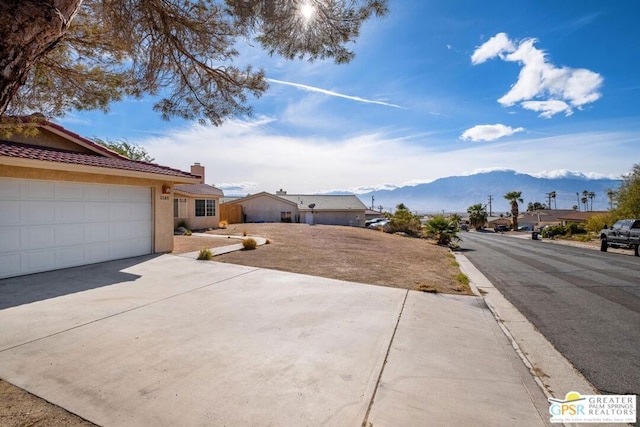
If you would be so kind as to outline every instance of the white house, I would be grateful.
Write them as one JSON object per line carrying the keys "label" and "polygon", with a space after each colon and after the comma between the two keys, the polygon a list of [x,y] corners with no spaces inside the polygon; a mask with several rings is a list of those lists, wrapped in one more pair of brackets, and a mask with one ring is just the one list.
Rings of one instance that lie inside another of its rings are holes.
{"label": "white house", "polygon": [[281,189],[274,194],[263,192],[226,202],[230,205],[242,205],[244,222],[291,222],[312,224],[341,225],[363,227],[365,222],[365,214],[367,207],[354,195],[323,195],[301,194],[289,194]]}

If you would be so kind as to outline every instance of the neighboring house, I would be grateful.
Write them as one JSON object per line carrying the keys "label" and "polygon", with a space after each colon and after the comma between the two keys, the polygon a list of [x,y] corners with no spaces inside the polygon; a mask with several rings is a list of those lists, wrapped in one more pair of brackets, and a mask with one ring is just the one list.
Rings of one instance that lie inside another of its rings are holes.
{"label": "neighboring house", "polygon": [[17,133],[0,140],[0,278],[20,275],[153,253],[170,252],[173,248],[173,200],[172,189],[174,184],[196,184],[201,180],[190,173],[146,162],[134,161],[48,121],[42,121],[37,124],[28,124],[38,128],[38,134]]}
{"label": "neighboring house", "polygon": [[275,195],[263,192],[228,202],[227,205],[241,205],[243,210],[244,222],[291,222],[312,224],[343,225],[364,227],[366,207],[355,195],[317,195],[295,194],[289,195],[286,191],[280,190]]}
{"label": "neighboring house", "polygon": [[520,225],[533,227],[534,229],[538,229],[548,225],[550,226],[559,225],[566,225],[569,223],[583,223],[591,216],[597,214],[608,213],[595,211],[589,212],[581,212],[573,210],[536,210],[537,211],[526,212],[520,213],[518,221]]}
{"label": "neighboring house", "polygon": [[204,183],[205,179],[204,167],[198,163],[194,163],[191,167],[191,174],[196,175],[200,177],[200,183],[196,184],[179,184],[174,186],[173,213],[174,211],[174,228],[177,228],[180,223],[185,222],[188,228],[194,230],[198,230],[214,228],[218,228],[220,220],[219,207],[219,202],[223,194],[222,190],[210,185]]}
{"label": "neighboring house", "polygon": [[580,224],[584,224],[591,217],[595,215],[605,215],[609,213],[608,211],[592,211],[584,212],[570,211],[569,213],[557,216],[559,221],[560,221],[561,225],[566,226],[571,223]]}
{"label": "neighboring house", "polygon": [[508,227],[512,227],[512,221],[511,217],[507,216],[497,217],[492,216],[487,218],[487,222],[485,226],[486,228],[490,228],[492,229],[499,225],[503,225]]}

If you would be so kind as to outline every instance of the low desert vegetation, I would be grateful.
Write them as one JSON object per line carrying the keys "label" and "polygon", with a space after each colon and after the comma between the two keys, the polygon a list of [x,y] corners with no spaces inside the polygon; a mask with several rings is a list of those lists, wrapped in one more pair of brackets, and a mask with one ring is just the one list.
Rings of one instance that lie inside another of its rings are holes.
{"label": "low desert vegetation", "polygon": [[198,255],[197,260],[211,260],[213,257],[212,251],[206,248],[202,248],[204,249],[201,249]]}
{"label": "low desert vegetation", "polygon": [[[257,241],[255,239],[251,238],[247,238],[242,240],[242,244],[244,249],[247,250],[252,250],[256,249],[257,245]],[[245,236],[247,235],[245,234],[244,234]]]}
{"label": "low desert vegetation", "polygon": [[449,218],[444,217],[444,215],[435,215],[428,220],[423,230],[426,237],[436,240],[438,245],[447,246],[451,245],[451,244],[460,240],[457,234],[459,230],[457,222],[453,221]]}

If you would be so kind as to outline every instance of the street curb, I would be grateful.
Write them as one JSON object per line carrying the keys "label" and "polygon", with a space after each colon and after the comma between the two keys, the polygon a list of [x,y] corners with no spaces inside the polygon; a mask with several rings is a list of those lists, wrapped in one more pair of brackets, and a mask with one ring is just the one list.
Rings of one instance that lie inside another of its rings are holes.
{"label": "street curb", "polygon": [[596,388],[581,374],[572,365],[528,320],[517,308],[513,306],[487,278],[462,254],[453,252],[462,272],[470,278],[470,286],[474,294],[482,298],[517,353],[547,398],[551,397],[563,399],[568,392],[576,391],[582,394],[599,394]]}

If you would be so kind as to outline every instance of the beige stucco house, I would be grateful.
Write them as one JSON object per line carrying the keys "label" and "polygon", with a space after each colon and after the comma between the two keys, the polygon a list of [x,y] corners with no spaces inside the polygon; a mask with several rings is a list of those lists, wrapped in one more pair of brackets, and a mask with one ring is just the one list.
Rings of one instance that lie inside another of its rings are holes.
{"label": "beige stucco house", "polygon": [[37,124],[28,124],[38,128],[37,134],[15,133],[0,139],[0,249],[0,278],[154,253],[167,252],[173,250],[173,184],[199,184],[200,178],[190,173],[155,164],[131,160],[49,121],[42,121]]}
{"label": "beige stucco house", "polygon": [[363,227],[366,219],[365,213],[368,208],[354,195],[324,195],[290,194],[280,189],[274,194],[263,192],[227,202],[230,205],[238,204],[242,206],[244,222],[291,222],[312,224],[341,225]]}
{"label": "beige stucco house", "polygon": [[178,184],[174,186],[173,213],[174,211],[174,227],[178,227],[182,223],[186,223],[188,229],[197,230],[214,228],[218,228],[220,220],[219,205],[220,198],[223,197],[223,191],[211,185],[205,184],[205,169],[199,163],[195,163],[191,168],[191,174],[201,177],[199,184]]}

